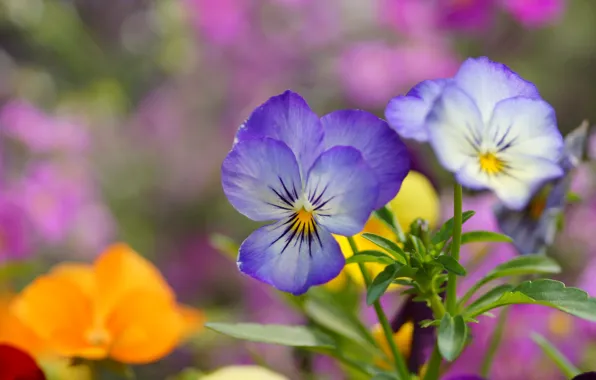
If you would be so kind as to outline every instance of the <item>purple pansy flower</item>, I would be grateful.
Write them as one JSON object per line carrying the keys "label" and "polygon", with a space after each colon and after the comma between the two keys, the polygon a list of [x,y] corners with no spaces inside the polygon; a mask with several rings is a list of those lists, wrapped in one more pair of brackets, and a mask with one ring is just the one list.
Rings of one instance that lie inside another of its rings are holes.
{"label": "purple pansy flower", "polygon": [[571,184],[573,170],[580,164],[584,155],[588,132],[588,123],[587,121],[566,136],[565,141],[565,150],[563,155],[560,159],[560,164],[566,172],[564,176],[548,182],[534,195],[526,207],[520,211],[508,209],[505,205],[498,203],[494,209],[495,215],[501,231],[513,239],[513,243],[520,254],[544,253],[545,249],[554,243],[559,218],[565,206],[568,192]]}
{"label": "purple pansy flower", "polygon": [[27,257],[30,252],[31,246],[29,224],[23,209],[15,202],[5,195],[3,195],[3,199],[0,203],[0,264],[10,260],[19,260]]}
{"label": "purple pansy flower", "polygon": [[224,192],[232,205],[241,213],[255,221],[277,221],[258,229],[243,242],[239,251],[238,266],[241,271],[280,290],[301,295],[311,286],[326,283],[338,275],[345,261],[340,249],[332,234],[350,236],[360,232],[372,211],[383,206],[396,195],[409,169],[410,162],[405,145],[384,121],[367,112],[355,110],[337,111],[319,118],[300,95],[287,90],[282,94],[271,98],[255,110],[238,131],[232,151],[226,157],[222,166],[222,183]]}
{"label": "purple pansy flower", "polygon": [[558,129],[554,109],[541,98],[535,86],[520,77],[506,66],[483,57],[466,59],[452,80],[431,81],[423,82],[414,88],[414,94],[393,99],[387,107],[386,116],[391,126],[402,136],[415,138],[420,141],[428,140],[442,165],[448,170],[454,173],[459,183],[471,189],[491,189],[508,208],[519,210],[525,206],[531,197],[544,182],[561,176],[564,172],[558,162],[563,149],[563,139]]}

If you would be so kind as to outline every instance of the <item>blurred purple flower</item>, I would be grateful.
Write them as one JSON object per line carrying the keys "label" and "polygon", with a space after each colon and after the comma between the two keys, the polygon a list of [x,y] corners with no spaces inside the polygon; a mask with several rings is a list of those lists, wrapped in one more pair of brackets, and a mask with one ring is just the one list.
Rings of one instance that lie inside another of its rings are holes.
{"label": "blurred purple flower", "polygon": [[0,109],[0,125],[1,130],[4,134],[17,140],[23,143],[34,153],[45,153],[57,151],[78,152],[84,151],[89,146],[89,137],[83,125],[72,120],[49,116],[39,109],[28,103],[23,101],[12,101]]}
{"label": "blurred purple flower", "polygon": [[72,177],[52,163],[44,162],[30,165],[20,182],[16,185],[15,196],[23,206],[34,228],[39,236],[50,243],[57,243],[64,239],[72,226],[79,209],[87,196],[86,192],[87,184],[76,176]]}
{"label": "blurred purple flower", "polygon": [[439,17],[438,23],[440,28],[466,31],[470,32],[484,30],[492,26],[494,19],[496,7],[495,0],[439,0],[437,10]]}
{"label": "blurred purple flower", "polygon": [[394,95],[396,91],[405,90],[414,84],[425,79],[450,77],[456,72],[459,64],[458,60],[445,44],[436,41],[432,43],[419,43],[414,45],[393,47],[385,44],[375,42],[359,43],[348,47],[341,56],[338,70],[342,84],[348,98],[358,106],[369,107],[381,107]]}
{"label": "blurred purple flower", "polygon": [[504,8],[518,21],[527,28],[538,28],[558,21],[563,15],[565,8],[565,0],[501,0]]}
{"label": "blurred purple flower", "polygon": [[20,206],[4,195],[2,195],[3,200],[0,203],[0,264],[10,260],[16,260],[26,258],[30,252],[31,244],[28,221],[24,212]]}
{"label": "blurred purple flower", "polygon": [[436,21],[437,15],[435,7],[437,6],[430,1],[420,0],[379,0],[377,6],[377,11],[380,22],[409,37],[424,40],[430,38],[436,38]]}
{"label": "blurred purple flower", "polygon": [[239,43],[242,37],[248,33],[251,27],[250,22],[250,2],[243,0],[183,0],[187,10],[192,25],[206,40],[212,43],[222,45],[230,45]]}

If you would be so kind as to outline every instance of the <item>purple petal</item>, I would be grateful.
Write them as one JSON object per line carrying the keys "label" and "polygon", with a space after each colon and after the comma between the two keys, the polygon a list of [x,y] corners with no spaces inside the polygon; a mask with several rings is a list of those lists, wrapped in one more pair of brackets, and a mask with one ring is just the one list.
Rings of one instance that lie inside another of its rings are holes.
{"label": "purple petal", "polygon": [[321,120],[325,134],[324,141],[326,149],[336,146],[352,146],[359,150],[366,162],[376,175],[379,185],[379,195],[374,207],[378,209],[386,204],[394,198],[398,192],[404,179],[410,168],[410,158],[406,147],[397,134],[389,128],[386,122],[368,112],[356,110],[335,111],[325,116]]}
{"label": "purple petal", "polygon": [[325,283],[336,277],[343,268],[345,261],[338,244],[329,232],[325,228],[317,227],[317,234],[308,235],[311,239],[301,239],[298,234],[293,234],[287,229],[288,221],[283,220],[274,224],[261,227],[251,234],[242,244],[239,251],[238,264],[240,271],[254,278],[271,285],[280,290],[297,295],[305,293],[309,287]]}
{"label": "purple petal", "polygon": [[486,380],[482,377],[477,375],[473,375],[469,374],[471,375],[459,375],[451,377],[445,380]]}
{"label": "purple petal", "polygon": [[222,184],[224,192],[232,205],[241,213],[254,221],[278,220],[288,214],[302,189],[298,164],[293,153],[285,143],[268,138],[239,141],[225,159],[222,165]]}
{"label": "purple petal", "polygon": [[323,153],[313,165],[308,174],[306,182],[305,193],[315,212],[317,223],[328,229],[331,233],[349,236],[356,234],[362,230],[371,213],[374,209],[378,198],[379,186],[377,178],[374,172],[364,160],[360,152],[352,147],[336,146]]}
{"label": "purple petal", "polygon": [[240,128],[236,136],[237,142],[246,139],[269,137],[284,142],[294,153],[300,166],[302,173],[306,173],[323,150],[323,132],[319,118],[310,108],[304,99],[298,94],[287,90],[282,94],[271,98],[255,110],[248,119]]}
{"label": "purple petal", "polygon": [[424,142],[428,140],[428,129],[425,124],[425,120],[436,98],[438,97],[445,86],[451,81],[447,79],[439,79],[435,80],[427,80],[420,83],[414,87],[404,96],[398,96],[392,99],[388,104],[385,111],[385,116],[390,126],[402,137]]}
{"label": "purple petal", "polygon": [[[457,86],[452,84],[446,87],[433,106],[426,120],[429,130],[429,141],[442,165],[449,171],[456,172],[476,158],[476,150],[475,146],[480,141],[483,134],[483,125],[479,111],[471,98]],[[461,183],[466,186],[475,186],[470,183]]]}
{"label": "purple petal", "polygon": [[486,122],[490,119],[494,108],[498,102],[504,99],[520,96],[536,99],[541,99],[538,91],[534,84],[523,79],[504,64],[494,62],[485,57],[478,58],[470,58],[465,61],[454,78],[458,86],[462,89],[474,100],[482,115],[482,119]]}

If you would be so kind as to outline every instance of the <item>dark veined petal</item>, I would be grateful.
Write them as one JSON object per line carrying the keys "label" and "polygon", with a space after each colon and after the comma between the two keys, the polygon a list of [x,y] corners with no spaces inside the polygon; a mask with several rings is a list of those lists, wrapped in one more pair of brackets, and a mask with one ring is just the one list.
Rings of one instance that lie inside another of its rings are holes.
{"label": "dark veined petal", "polygon": [[256,221],[279,220],[292,211],[293,203],[301,195],[302,187],[298,164],[293,153],[285,143],[269,138],[240,140],[225,159],[222,165],[222,184],[224,192],[230,202],[239,212]]}
{"label": "dark veined petal", "polygon": [[254,278],[271,285],[280,290],[297,295],[305,293],[311,286],[323,284],[336,277],[344,266],[345,260],[337,242],[325,228],[317,224],[315,220],[309,217],[305,218],[295,216],[291,216],[274,224],[261,227],[251,234],[242,244],[239,251],[238,264],[240,271]]}
{"label": "dark veined petal", "polygon": [[520,254],[543,253],[546,247],[550,246],[554,241],[558,223],[558,217],[564,208],[572,177],[572,170],[580,163],[585,151],[589,123],[585,122],[565,137],[565,152],[560,162],[566,172],[564,176],[545,184],[532,198],[526,207],[520,211],[510,209],[501,203],[495,205],[494,212],[501,231],[513,239],[513,243]]}
{"label": "dark veined petal", "polygon": [[352,236],[362,230],[372,211],[374,211],[378,196],[379,188],[377,177],[358,150],[352,147],[336,146],[326,151],[319,157],[310,170],[307,177],[305,191],[308,201],[312,206],[317,222],[324,226],[332,233],[347,236]]}
{"label": "dark veined petal", "polygon": [[358,110],[341,110],[329,114],[321,118],[325,135],[324,140],[326,149],[336,146],[352,146],[359,150],[366,162],[375,173],[379,184],[379,194],[374,207],[377,209],[385,205],[395,197],[399,190],[403,181],[410,169],[410,159],[407,148],[396,133],[382,120],[370,113]]}
{"label": "dark veined petal", "polygon": [[428,129],[425,120],[434,102],[444,88],[451,80],[449,79],[438,79],[436,80],[428,80],[421,82],[414,87],[404,96],[400,95],[390,100],[385,111],[385,116],[389,124],[398,134],[404,138],[413,139],[422,142],[428,141]]}
{"label": "dark veined petal", "polygon": [[596,380],[596,372],[587,372],[578,375],[573,378],[572,380]]}
{"label": "dark veined petal", "polygon": [[323,150],[323,132],[319,118],[310,108],[304,99],[298,94],[288,90],[282,94],[272,97],[256,109],[239,129],[236,136],[236,142],[248,139],[268,137],[284,142],[294,153],[301,168],[301,173],[306,173],[313,163]]}
{"label": "dark veined petal", "polygon": [[498,102],[504,99],[520,96],[536,99],[540,99],[540,95],[535,85],[530,82],[525,80],[505,65],[500,63],[494,62],[486,57],[480,57],[478,58],[468,58],[461,66],[454,79],[458,86],[468,94],[473,99],[481,113],[483,121],[487,122],[490,118],[494,108]]}
{"label": "dark veined petal", "polygon": [[13,346],[5,344],[0,344],[0,379],[16,379],[39,380],[45,380],[46,377],[33,358],[27,353]]}

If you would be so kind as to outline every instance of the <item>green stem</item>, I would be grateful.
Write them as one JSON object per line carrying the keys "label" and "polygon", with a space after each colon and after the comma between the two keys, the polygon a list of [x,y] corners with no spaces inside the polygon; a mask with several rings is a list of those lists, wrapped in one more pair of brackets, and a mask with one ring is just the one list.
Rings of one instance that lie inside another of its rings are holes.
{"label": "green stem", "polygon": [[427,366],[427,369],[423,380],[438,380],[440,374],[441,356],[438,347],[438,343],[436,343]]}
{"label": "green stem", "polygon": [[[397,374],[399,379],[406,380],[411,377],[405,361],[398,349],[395,341],[393,337],[393,332],[388,319],[381,305],[379,300],[376,300],[373,305],[381,326],[383,330],[394,361]],[[371,283],[371,279],[367,270],[363,263],[358,263],[365,283],[368,290]],[[354,255],[359,251],[352,236],[347,238]]]}
{"label": "green stem", "polygon": [[481,375],[483,378],[487,378],[494,358],[497,352],[502,339],[504,329],[509,309],[510,308],[504,308],[499,316],[496,326],[490,341],[488,350],[482,364],[481,371]]}
{"label": "green stem", "polygon": [[[454,189],[454,201],[453,234],[451,250],[451,256],[457,261],[459,261],[459,257],[461,241],[462,225],[462,186],[456,182]],[[457,314],[457,298],[456,291],[457,275],[450,272],[448,275],[447,294],[446,299],[446,309],[453,316]]]}
{"label": "green stem", "polygon": [[438,294],[435,293],[428,299],[430,304],[431,309],[433,312],[434,318],[439,320],[442,318],[446,311],[444,305],[443,307],[442,301]]}

